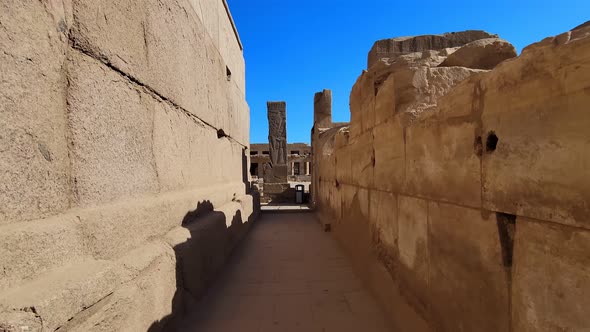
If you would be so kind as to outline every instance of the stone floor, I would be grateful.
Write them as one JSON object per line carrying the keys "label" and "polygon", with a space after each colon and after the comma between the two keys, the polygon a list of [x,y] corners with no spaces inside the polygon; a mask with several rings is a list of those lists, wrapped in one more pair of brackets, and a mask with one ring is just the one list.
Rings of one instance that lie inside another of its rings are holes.
{"label": "stone floor", "polygon": [[263,212],[270,211],[309,211],[310,209],[308,205],[304,204],[287,204],[275,205],[271,204],[263,204],[261,205],[261,209]]}
{"label": "stone floor", "polygon": [[224,274],[203,299],[181,331],[235,332],[337,332],[375,332],[390,331],[387,321],[380,309],[355,275],[346,257],[329,233],[324,233],[312,213],[273,214],[267,213],[261,217],[230,261]]}

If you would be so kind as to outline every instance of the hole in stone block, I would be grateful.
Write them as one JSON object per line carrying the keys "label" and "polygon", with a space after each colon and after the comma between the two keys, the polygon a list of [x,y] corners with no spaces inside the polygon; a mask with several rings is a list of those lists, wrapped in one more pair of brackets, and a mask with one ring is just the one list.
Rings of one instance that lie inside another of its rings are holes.
{"label": "hole in stone block", "polygon": [[225,137],[227,137],[227,135],[224,131],[223,129],[218,129],[217,134],[218,139]]}
{"label": "hole in stone block", "polygon": [[230,69],[228,69],[230,68],[226,66],[226,71],[227,81],[231,81],[232,74]]}
{"label": "hole in stone block", "polygon": [[495,133],[496,132],[490,131],[487,137],[486,144],[486,152],[491,152],[495,151],[499,140]]}

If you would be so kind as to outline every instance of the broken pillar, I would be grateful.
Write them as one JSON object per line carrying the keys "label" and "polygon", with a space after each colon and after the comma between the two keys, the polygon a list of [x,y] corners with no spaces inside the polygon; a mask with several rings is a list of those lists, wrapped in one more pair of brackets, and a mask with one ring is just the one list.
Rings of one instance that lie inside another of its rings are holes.
{"label": "broken pillar", "polygon": [[286,116],[286,102],[281,101],[277,102],[267,102],[269,129],[269,144],[270,162],[266,165],[266,170],[264,176],[264,190],[265,201],[270,202],[290,202],[294,201],[294,193],[290,188],[287,177],[288,176],[287,153]]}
{"label": "broken pillar", "polygon": [[325,89],[323,91],[315,94],[314,99],[314,126],[317,128],[327,128],[331,127],[332,121],[332,94],[331,90]]}

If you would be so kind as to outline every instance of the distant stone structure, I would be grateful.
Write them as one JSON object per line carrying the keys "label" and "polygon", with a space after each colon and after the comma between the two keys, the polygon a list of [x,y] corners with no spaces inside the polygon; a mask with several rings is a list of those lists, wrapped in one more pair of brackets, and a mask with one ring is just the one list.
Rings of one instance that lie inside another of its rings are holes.
{"label": "distant stone structure", "polygon": [[[333,133],[334,133],[340,129],[349,125],[349,123],[343,122],[332,123],[332,92],[328,89],[324,89],[323,91],[319,92],[314,95],[314,125],[311,131],[311,140],[312,152],[311,161],[312,169],[319,171],[318,165],[321,155],[332,153],[329,148],[324,148],[326,138],[330,139],[334,137]],[[312,175],[310,190],[310,205],[315,208],[317,191],[315,188],[319,188],[320,174]]]}
{"label": "distant stone structure", "polygon": [[286,102],[267,102],[268,114],[268,121],[269,133],[268,137],[270,157],[270,164],[272,171],[265,175],[265,182],[270,183],[283,183],[287,182],[287,144],[286,121]]}
{"label": "distant stone structure", "polygon": [[331,90],[324,89],[322,92],[319,92],[314,95],[314,125],[320,128],[326,128],[331,126],[332,122],[332,94]]}
{"label": "distant stone structure", "polygon": [[469,31],[437,35],[396,38],[376,42],[368,57],[369,66],[358,78],[350,94],[351,124],[338,126],[329,123],[319,95],[315,95],[316,107],[312,142],[314,166],[312,194],[321,223],[330,226],[334,235],[348,251],[360,277],[369,285],[394,323],[396,331],[590,331],[590,172],[590,115],[590,22],[569,31],[526,47],[518,58],[512,44],[485,32]]}
{"label": "distant stone structure", "polygon": [[[311,182],[311,146],[304,143],[287,143],[287,179],[291,182]],[[254,180],[260,179],[264,179],[265,173],[271,169],[270,165],[271,161],[269,144],[264,144],[254,143],[250,145],[250,173]]]}
{"label": "distant stone structure", "polygon": [[286,108],[286,102],[283,101],[267,102],[267,109],[269,129],[269,136],[268,134],[270,163],[265,166],[263,191],[265,200],[275,202],[290,202],[294,200],[294,193],[291,189],[287,177],[288,173],[287,156]]}

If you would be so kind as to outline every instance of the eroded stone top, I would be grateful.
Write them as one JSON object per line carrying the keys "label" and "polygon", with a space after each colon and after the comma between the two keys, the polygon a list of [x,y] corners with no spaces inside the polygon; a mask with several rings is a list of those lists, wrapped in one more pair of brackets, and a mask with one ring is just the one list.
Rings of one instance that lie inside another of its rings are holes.
{"label": "eroded stone top", "polygon": [[368,69],[382,58],[394,59],[402,55],[417,52],[422,52],[428,50],[441,50],[447,48],[459,47],[477,40],[489,38],[497,38],[498,35],[479,30],[467,30],[467,31],[447,33],[436,35],[426,35],[411,37],[400,37],[380,40],[375,43],[368,55]]}

